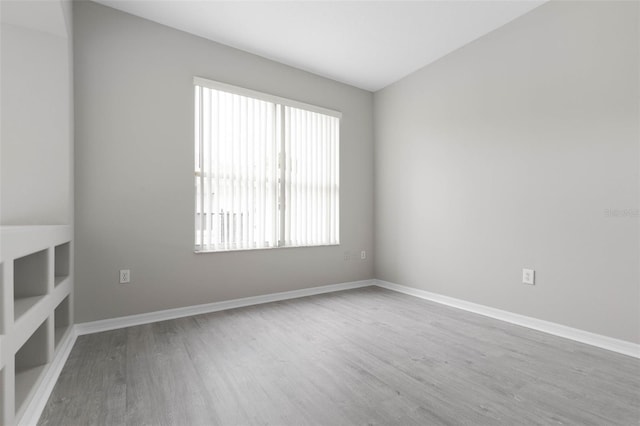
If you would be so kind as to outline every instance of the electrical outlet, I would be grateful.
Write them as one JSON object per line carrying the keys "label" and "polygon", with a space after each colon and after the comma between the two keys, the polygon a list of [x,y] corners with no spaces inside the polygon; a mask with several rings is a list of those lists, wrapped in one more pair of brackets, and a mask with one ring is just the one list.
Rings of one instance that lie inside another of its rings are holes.
{"label": "electrical outlet", "polygon": [[362,250],[360,254],[360,258],[363,260],[367,259],[366,258],[366,251],[364,250]]}
{"label": "electrical outlet", "polygon": [[128,269],[124,269],[126,270],[120,270],[119,273],[119,282],[122,284],[126,283],[130,283],[130,270]]}
{"label": "electrical outlet", "polygon": [[522,272],[522,280],[523,284],[535,285],[535,271],[532,269],[523,269]]}

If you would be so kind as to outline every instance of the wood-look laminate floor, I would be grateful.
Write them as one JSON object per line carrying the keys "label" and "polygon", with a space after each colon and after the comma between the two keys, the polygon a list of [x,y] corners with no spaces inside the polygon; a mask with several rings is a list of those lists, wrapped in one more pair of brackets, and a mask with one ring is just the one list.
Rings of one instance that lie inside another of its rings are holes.
{"label": "wood-look laminate floor", "polygon": [[40,420],[39,425],[308,425],[558,425],[638,425],[640,421],[640,360],[386,290],[372,287],[232,310],[79,337],[64,368]]}

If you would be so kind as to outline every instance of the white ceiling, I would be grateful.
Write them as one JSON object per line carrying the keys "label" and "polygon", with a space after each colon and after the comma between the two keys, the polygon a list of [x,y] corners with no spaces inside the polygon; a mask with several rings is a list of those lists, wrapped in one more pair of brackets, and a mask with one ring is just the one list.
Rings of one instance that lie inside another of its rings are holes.
{"label": "white ceiling", "polygon": [[102,4],[307,71],[371,91],[376,91],[526,13],[546,0],[458,1],[270,1],[153,0],[96,0]]}

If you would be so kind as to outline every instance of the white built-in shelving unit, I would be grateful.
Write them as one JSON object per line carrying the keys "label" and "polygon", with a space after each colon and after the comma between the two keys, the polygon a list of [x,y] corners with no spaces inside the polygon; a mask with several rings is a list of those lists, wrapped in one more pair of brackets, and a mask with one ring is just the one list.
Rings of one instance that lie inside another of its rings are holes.
{"label": "white built-in shelving unit", "polygon": [[1,226],[0,231],[0,425],[10,425],[18,423],[38,388],[61,343],[71,333],[73,288],[72,270],[72,228],[68,226]]}

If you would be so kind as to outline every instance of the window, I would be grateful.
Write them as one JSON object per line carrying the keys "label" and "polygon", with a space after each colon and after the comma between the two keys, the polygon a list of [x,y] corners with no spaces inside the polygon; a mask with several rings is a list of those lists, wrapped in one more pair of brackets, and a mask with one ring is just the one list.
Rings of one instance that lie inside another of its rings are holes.
{"label": "window", "polygon": [[196,77],[194,81],[195,89],[195,248],[198,252],[339,244],[339,133],[340,113],[333,111]]}

